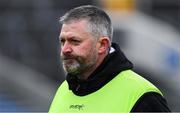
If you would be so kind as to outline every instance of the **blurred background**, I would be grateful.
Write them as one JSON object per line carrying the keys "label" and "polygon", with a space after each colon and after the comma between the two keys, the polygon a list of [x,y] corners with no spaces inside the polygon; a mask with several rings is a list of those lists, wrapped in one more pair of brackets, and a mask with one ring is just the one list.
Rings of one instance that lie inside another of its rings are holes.
{"label": "blurred background", "polygon": [[118,43],[129,59],[133,62],[135,66],[134,70],[152,82],[158,87],[160,88],[168,102],[170,109],[175,112],[180,111],[180,102],[178,99],[180,96],[180,22],[180,0],[0,0],[0,112],[23,111],[36,111],[47,112],[48,110],[54,95],[57,89],[65,77],[59,58],[59,47],[58,38],[61,27],[58,22],[60,16],[61,16],[68,10],[74,7],[87,4],[95,5],[104,9],[111,17],[114,27],[114,37],[113,41]]}

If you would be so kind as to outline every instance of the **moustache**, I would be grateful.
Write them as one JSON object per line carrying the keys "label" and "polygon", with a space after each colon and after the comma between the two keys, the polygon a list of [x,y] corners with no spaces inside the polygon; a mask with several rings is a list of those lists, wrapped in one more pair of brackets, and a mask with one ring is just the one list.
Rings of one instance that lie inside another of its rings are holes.
{"label": "moustache", "polygon": [[61,58],[62,60],[66,60],[75,59],[77,58],[75,56],[71,56],[67,55],[69,56],[62,55]]}

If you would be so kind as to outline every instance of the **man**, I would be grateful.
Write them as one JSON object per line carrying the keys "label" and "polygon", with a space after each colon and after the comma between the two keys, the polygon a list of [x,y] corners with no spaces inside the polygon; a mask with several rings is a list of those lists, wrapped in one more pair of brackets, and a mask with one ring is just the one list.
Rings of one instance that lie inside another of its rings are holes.
{"label": "man", "polygon": [[62,27],[59,39],[61,46],[61,57],[64,69],[67,73],[66,80],[62,84],[58,90],[53,101],[49,111],[50,113],[71,112],[154,112],[152,111],[161,112],[170,112],[170,111],[162,94],[155,86],[131,70],[133,67],[132,63],[129,61],[121,51],[118,45],[114,43],[111,43],[112,39],[113,30],[111,21],[108,15],[102,10],[94,6],[87,5],[75,8],[67,12],[60,20],[62,23]]}

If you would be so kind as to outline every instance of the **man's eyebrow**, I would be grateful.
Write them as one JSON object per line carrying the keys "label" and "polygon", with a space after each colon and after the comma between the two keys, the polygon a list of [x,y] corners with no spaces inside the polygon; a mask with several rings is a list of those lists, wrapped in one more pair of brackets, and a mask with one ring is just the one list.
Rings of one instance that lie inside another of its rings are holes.
{"label": "man's eyebrow", "polygon": [[79,37],[73,36],[68,37],[71,39],[77,39]]}

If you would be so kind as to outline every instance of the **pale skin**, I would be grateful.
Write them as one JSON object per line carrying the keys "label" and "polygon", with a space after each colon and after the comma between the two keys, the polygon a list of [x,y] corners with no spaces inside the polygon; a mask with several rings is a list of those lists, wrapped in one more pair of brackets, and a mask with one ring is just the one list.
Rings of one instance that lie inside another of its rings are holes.
{"label": "pale skin", "polygon": [[73,21],[66,23],[63,24],[61,30],[59,39],[61,44],[61,58],[63,63],[63,67],[66,72],[71,74],[74,75],[78,75],[76,76],[80,79],[87,79],[92,72],[100,65],[108,53],[108,51],[110,43],[109,38],[105,36],[95,37],[93,36],[91,32],[90,33],[87,27],[88,25],[89,24],[87,20],[79,20],[77,21]]}

